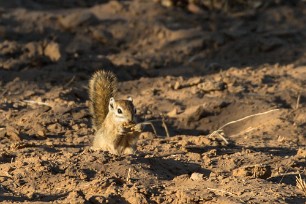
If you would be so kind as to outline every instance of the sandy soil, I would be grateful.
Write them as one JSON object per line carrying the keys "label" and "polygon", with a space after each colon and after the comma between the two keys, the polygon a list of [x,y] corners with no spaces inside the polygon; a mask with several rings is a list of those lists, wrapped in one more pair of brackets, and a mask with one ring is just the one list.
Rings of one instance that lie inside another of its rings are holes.
{"label": "sandy soil", "polygon": [[[197,4],[183,4],[167,7],[169,1],[140,1],[52,0],[11,0],[0,2],[0,192],[0,201],[7,203],[19,202],[38,203],[46,202],[61,203],[306,203],[306,193],[296,187],[296,176],[300,174],[305,180],[306,174],[306,11],[305,1],[262,1],[236,9],[231,4],[226,11],[216,5],[214,9]],[[87,86],[90,75],[97,69],[107,69],[116,73],[120,81],[120,94],[133,96],[141,121],[155,120],[156,136],[150,126],[146,127],[138,143],[137,154],[123,157],[111,155],[106,152],[94,152],[89,149],[94,134],[87,107],[88,101]],[[237,121],[224,127],[216,135],[212,133],[231,121]],[[168,127],[170,136],[165,133],[162,117]]]}

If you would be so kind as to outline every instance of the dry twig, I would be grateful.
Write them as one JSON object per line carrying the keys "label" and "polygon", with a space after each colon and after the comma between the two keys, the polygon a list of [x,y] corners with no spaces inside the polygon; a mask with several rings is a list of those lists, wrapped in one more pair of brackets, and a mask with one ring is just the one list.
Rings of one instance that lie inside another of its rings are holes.
{"label": "dry twig", "polygon": [[164,118],[161,119],[163,120],[158,119],[154,120],[148,120],[137,124],[139,124],[150,125],[152,128],[155,135],[157,136],[157,132],[155,127],[152,122],[158,122],[162,121],[162,126],[165,130],[167,137],[170,137],[169,131],[167,126],[164,120]]}
{"label": "dry twig", "polygon": [[30,100],[24,100],[22,101],[28,103],[32,104],[43,105],[51,107],[51,105],[47,103],[43,102],[36,101]]}
{"label": "dry twig", "polygon": [[300,93],[297,98],[297,100],[295,109],[296,111],[299,107],[301,95]]}
{"label": "dry twig", "polygon": [[208,136],[211,137],[215,135],[219,136],[220,138],[224,140],[226,144],[230,143],[225,139],[223,135],[224,135],[223,129],[227,126],[235,123],[240,122],[247,119],[258,116],[270,113],[276,111],[280,110],[278,109],[274,109],[260,113],[250,115],[237,120],[231,121],[222,126],[217,130],[213,132]]}
{"label": "dry twig", "polygon": [[169,139],[170,136],[168,128],[165,122],[165,118],[163,116],[162,119],[162,125],[165,130],[167,138],[168,137]]}
{"label": "dry twig", "polygon": [[208,136],[209,137],[214,137],[212,136],[216,135],[222,139],[226,144],[229,144],[228,140],[224,137],[224,133],[222,129],[219,129],[215,131]]}
{"label": "dry twig", "polygon": [[151,126],[155,135],[157,135],[157,131],[156,131],[155,127],[152,122],[148,121],[145,121],[137,124],[150,125]]}
{"label": "dry twig", "polygon": [[63,86],[66,87],[67,87],[75,80],[76,76],[75,75]]}
{"label": "dry twig", "polygon": [[250,127],[245,130],[233,135],[230,136],[232,137],[238,137],[240,135],[245,134],[254,130],[256,128],[252,127]]}

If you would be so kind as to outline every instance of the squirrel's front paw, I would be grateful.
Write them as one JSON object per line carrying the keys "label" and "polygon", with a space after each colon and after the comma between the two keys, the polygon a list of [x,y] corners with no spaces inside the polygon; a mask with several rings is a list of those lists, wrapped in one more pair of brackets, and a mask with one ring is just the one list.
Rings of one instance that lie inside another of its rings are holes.
{"label": "squirrel's front paw", "polygon": [[129,132],[129,128],[123,126],[119,126],[118,131],[120,135],[124,135],[128,133]]}

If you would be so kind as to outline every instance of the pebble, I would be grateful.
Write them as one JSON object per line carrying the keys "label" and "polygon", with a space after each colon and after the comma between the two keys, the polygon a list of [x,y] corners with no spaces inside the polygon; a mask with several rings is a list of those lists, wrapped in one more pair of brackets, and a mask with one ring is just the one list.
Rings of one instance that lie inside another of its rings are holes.
{"label": "pebble", "polygon": [[204,180],[204,175],[200,173],[195,172],[191,174],[190,179],[194,181],[200,181]]}

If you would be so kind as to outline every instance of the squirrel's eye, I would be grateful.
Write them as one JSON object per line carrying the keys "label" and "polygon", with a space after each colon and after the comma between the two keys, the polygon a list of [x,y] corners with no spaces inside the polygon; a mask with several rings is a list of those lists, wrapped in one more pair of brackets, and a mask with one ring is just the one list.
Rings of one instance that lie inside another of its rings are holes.
{"label": "squirrel's eye", "polygon": [[122,111],[119,107],[117,111],[119,114],[122,114]]}

